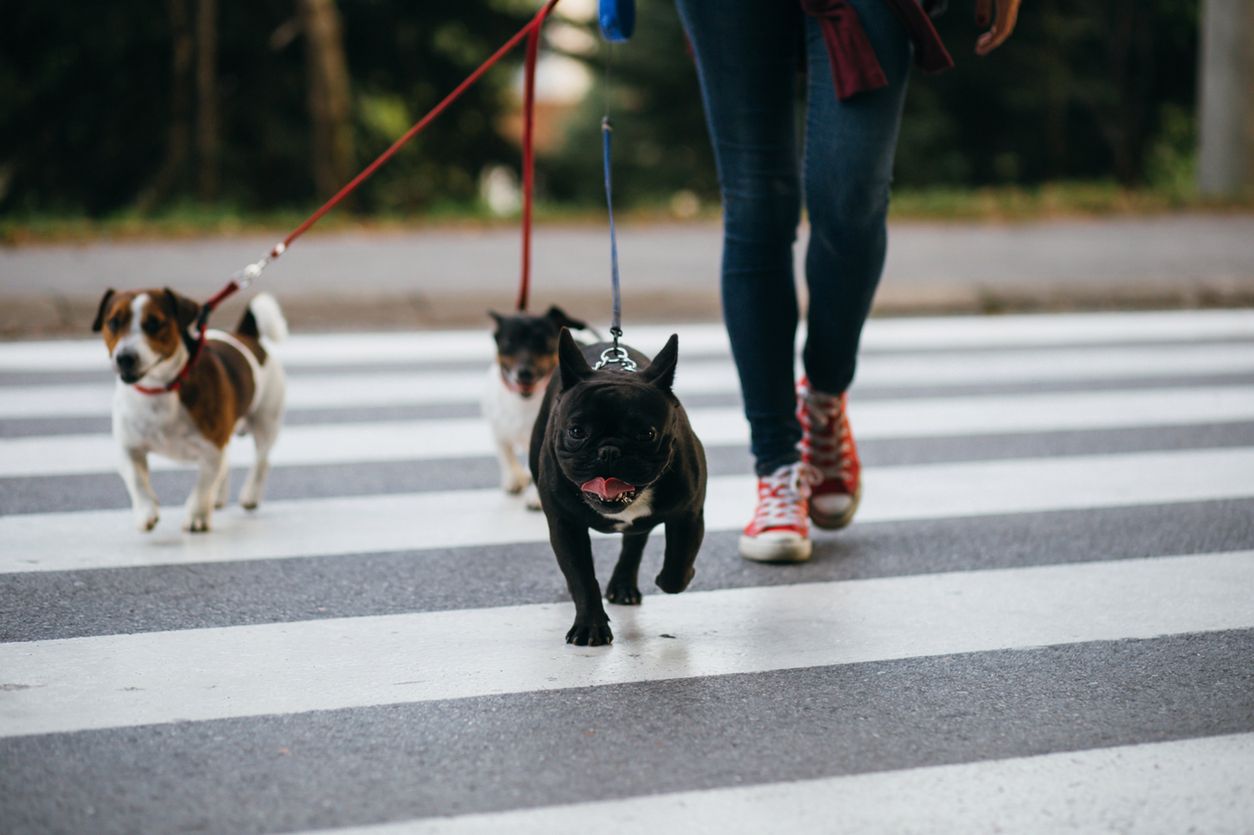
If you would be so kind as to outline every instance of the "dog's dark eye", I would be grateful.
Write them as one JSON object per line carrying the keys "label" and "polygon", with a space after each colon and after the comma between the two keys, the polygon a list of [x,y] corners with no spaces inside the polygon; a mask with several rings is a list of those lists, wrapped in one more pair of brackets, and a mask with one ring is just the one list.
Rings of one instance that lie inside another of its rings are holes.
{"label": "dog's dark eye", "polygon": [[587,437],[586,432],[581,426],[576,425],[568,428],[567,433],[572,439],[579,440],[585,439]]}
{"label": "dog's dark eye", "polygon": [[656,440],[657,434],[656,430],[651,427],[638,433],[637,437],[639,441],[650,442]]}
{"label": "dog's dark eye", "polygon": [[108,320],[108,326],[110,330],[115,331],[120,329],[122,325],[121,316],[119,315],[115,315]]}
{"label": "dog's dark eye", "polygon": [[142,325],[143,331],[149,335],[156,335],[161,329],[161,322],[153,317],[149,317],[144,320]]}

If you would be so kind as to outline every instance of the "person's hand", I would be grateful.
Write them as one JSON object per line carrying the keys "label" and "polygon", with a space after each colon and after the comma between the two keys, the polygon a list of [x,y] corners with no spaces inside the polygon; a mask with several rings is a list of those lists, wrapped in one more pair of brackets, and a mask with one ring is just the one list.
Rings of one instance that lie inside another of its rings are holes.
{"label": "person's hand", "polygon": [[[1021,0],[975,0],[975,15],[976,25],[980,28],[991,27],[978,38],[975,50],[977,54],[983,56],[988,54],[1007,40],[1015,28]],[[996,10],[996,18],[993,17],[995,4]]]}

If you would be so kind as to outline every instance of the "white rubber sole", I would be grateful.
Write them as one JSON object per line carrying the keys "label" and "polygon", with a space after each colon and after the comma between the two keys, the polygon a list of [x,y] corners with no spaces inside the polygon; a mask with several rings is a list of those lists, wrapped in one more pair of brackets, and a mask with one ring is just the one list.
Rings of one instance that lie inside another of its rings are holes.
{"label": "white rubber sole", "polygon": [[811,540],[794,534],[775,534],[769,531],[754,537],[742,535],[739,542],[739,552],[743,559],[761,562],[788,563],[804,562],[811,558],[813,547]]}
{"label": "white rubber sole", "polygon": [[826,530],[836,530],[844,528],[852,522],[860,503],[861,493],[861,484],[852,497],[852,501],[846,509],[840,513],[830,514],[825,513],[816,506],[813,500],[809,503],[809,518],[816,527]]}

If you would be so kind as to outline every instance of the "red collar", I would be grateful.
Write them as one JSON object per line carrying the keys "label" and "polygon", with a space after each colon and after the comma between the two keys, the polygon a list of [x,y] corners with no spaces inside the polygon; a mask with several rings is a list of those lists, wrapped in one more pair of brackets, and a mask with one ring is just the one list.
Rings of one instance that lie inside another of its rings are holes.
{"label": "red collar", "polygon": [[179,390],[199,357],[205,340],[206,329],[202,326],[199,337],[192,347],[189,358],[174,379],[166,385],[157,387],[148,387],[133,383],[133,388],[140,393],[152,396],[165,394]]}

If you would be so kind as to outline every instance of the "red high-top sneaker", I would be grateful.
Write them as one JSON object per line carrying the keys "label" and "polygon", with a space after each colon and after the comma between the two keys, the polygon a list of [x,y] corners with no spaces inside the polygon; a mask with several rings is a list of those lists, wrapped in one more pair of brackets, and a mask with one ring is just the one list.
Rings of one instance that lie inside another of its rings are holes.
{"label": "red high-top sneaker", "polygon": [[767,562],[799,562],[809,559],[812,552],[807,515],[808,499],[812,485],[817,482],[818,474],[809,466],[799,462],[778,468],[771,475],[758,478],[758,501],[754,516],[743,532],[739,545],[739,553],[746,559]]}
{"label": "red high-top sneaker", "polygon": [[833,395],[813,390],[807,378],[802,378],[798,388],[798,418],[804,431],[800,447],[803,462],[815,468],[823,478],[812,490],[808,508],[809,517],[820,529],[838,529],[847,526],[852,520],[859,504],[861,492],[860,463],[847,412],[846,394]]}

